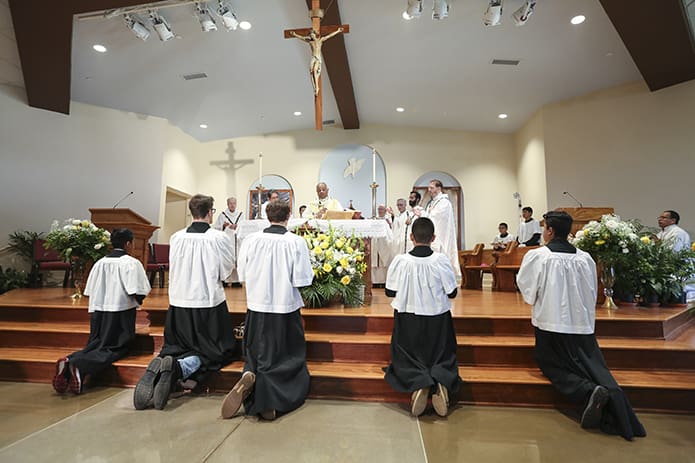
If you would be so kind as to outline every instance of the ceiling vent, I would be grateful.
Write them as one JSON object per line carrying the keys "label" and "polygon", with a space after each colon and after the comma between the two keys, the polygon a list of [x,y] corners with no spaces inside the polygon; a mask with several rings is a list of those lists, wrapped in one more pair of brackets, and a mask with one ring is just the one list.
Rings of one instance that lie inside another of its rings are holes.
{"label": "ceiling vent", "polygon": [[520,60],[515,60],[497,59],[493,59],[491,63],[491,64],[496,65],[502,65],[517,66],[520,62]]}
{"label": "ceiling vent", "polygon": [[332,120],[326,120],[322,121],[323,125],[333,125],[335,124],[335,120],[331,119]]}
{"label": "ceiling vent", "polygon": [[187,81],[192,80],[208,78],[207,74],[203,73],[192,73],[194,74],[183,75],[183,79]]}

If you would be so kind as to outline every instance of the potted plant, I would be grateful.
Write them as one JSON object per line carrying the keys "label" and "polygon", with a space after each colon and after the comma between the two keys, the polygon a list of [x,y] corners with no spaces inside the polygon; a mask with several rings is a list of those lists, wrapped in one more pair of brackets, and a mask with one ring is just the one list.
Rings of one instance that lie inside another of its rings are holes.
{"label": "potted plant", "polygon": [[26,231],[17,231],[10,234],[8,244],[11,249],[18,255],[31,264],[31,270],[28,276],[28,287],[40,287],[42,284],[42,279],[35,260],[34,251],[35,242],[38,240],[43,238],[43,232],[34,232],[24,230]]}
{"label": "potted plant", "polygon": [[25,273],[12,268],[9,268],[4,271],[0,265],[0,295],[12,289],[26,287],[28,282],[28,278]]}

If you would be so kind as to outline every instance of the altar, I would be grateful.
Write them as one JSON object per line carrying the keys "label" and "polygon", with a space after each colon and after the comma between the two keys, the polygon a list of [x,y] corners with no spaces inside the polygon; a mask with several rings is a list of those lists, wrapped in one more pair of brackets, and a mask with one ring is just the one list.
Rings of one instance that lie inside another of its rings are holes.
{"label": "altar", "polygon": [[[287,227],[289,231],[296,232],[300,229],[327,232],[330,227],[343,233],[348,236],[355,236],[363,239],[365,243],[365,260],[368,264],[364,277],[365,283],[365,295],[370,297],[372,284],[371,271],[371,238],[384,238],[390,242],[393,238],[392,231],[385,220],[373,220],[369,219],[359,220],[322,220],[310,218],[290,218]],[[241,243],[243,239],[252,233],[260,231],[270,226],[270,222],[266,219],[240,221],[237,231],[237,237]]]}

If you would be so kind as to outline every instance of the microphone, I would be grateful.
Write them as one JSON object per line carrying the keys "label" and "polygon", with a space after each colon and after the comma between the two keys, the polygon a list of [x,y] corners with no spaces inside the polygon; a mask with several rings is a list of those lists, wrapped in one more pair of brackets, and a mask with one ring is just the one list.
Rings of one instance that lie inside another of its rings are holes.
{"label": "microphone", "polygon": [[130,196],[134,194],[134,192],[132,191],[128,193],[116,203],[113,207],[113,209],[114,209],[124,201]]}
{"label": "microphone", "polygon": [[579,207],[583,207],[583,204],[576,198],[570,193],[568,191],[564,191],[563,194],[564,195],[566,195],[570,197],[575,201],[576,201],[579,206]]}

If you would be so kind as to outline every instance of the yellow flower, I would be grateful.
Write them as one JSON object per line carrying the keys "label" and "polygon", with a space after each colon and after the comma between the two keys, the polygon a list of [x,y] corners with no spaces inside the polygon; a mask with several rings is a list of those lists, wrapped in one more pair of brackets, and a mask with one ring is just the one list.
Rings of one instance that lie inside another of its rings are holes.
{"label": "yellow flower", "polygon": [[358,255],[357,257],[356,255],[356,259],[359,263],[360,262],[363,260],[363,256],[362,255]]}
{"label": "yellow flower", "polygon": [[320,247],[325,250],[326,249],[329,247],[329,242],[327,241],[323,241],[322,243],[321,241]]}
{"label": "yellow flower", "polygon": [[89,225],[89,221],[85,220],[84,219],[81,223],[82,226],[84,227],[88,227]]}
{"label": "yellow flower", "polygon": [[340,239],[335,242],[335,246],[338,250],[339,249],[343,247],[345,243],[344,240]]}
{"label": "yellow flower", "polygon": [[332,270],[332,266],[328,263],[324,263],[323,267],[322,268],[326,273],[330,272]]}
{"label": "yellow flower", "polygon": [[641,242],[645,244],[649,244],[651,240],[650,239],[648,236],[644,236],[640,238]]}
{"label": "yellow flower", "polygon": [[353,247],[347,246],[345,250],[348,254],[352,254],[354,251]]}
{"label": "yellow flower", "polygon": [[333,251],[329,249],[325,253],[326,258],[329,259],[333,259]]}
{"label": "yellow flower", "polygon": [[318,246],[312,250],[312,253],[315,255],[319,255],[323,253],[323,250]]}
{"label": "yellow flower", "polygon": [[598,246],[602,245],[606,243],[606,241],[602,239],[598,239],[600,240],[596,240],[594,244]]}
{"label": "yellow flower", "polygon": [[339,262],[342,267],[347,268],[349,264],[349,262],[347,258],[345,257],[343,257]]}
{"label": "yellow flower", "polygon": [[346,275],[342,277],[340,281],[343,285],[347,285],[349,284],[351,280],[349,276],[347,275]]}
{"label": "yellow flower", "polygon": [[691,250],[694,251],[695,251],[695,243],[694,241],[691,245]]}
{"label": "yellow flower", "polygon": [[327,239],[327,235],[326,235],[322,233],[317,236],[317,238],[322,241],[323,241]]}

